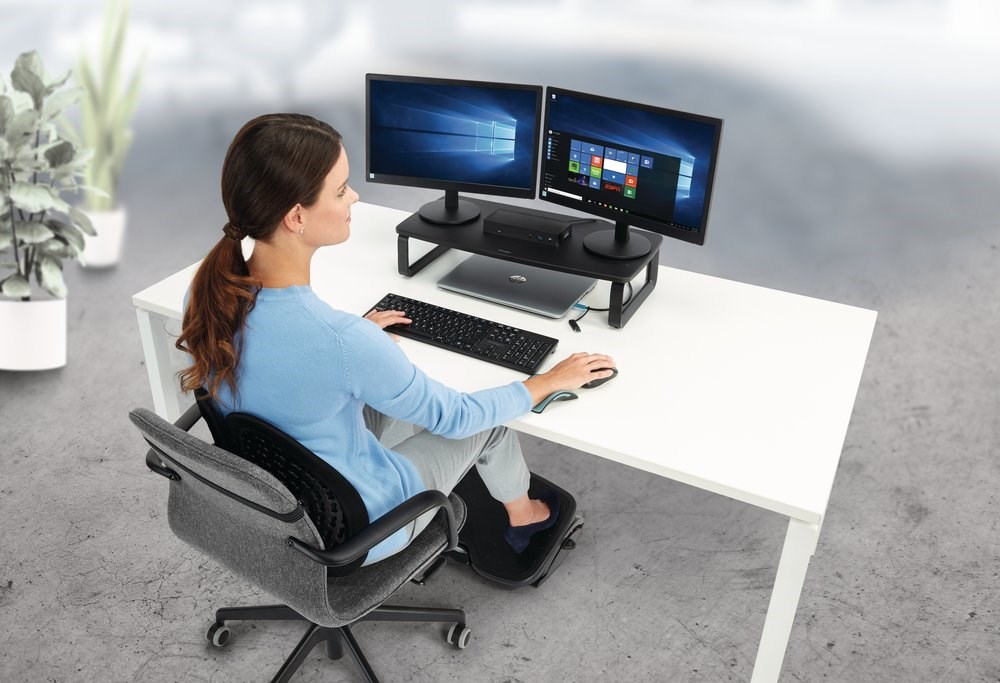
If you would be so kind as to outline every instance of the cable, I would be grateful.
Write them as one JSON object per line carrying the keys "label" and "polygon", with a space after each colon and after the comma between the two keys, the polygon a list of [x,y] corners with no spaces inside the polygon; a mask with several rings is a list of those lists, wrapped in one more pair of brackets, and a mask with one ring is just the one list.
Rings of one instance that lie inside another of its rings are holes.
{"label": "cable", "polygon": [[[582,331],[577,322],[584,317],[592,310],[598,312],[605,312],[610,311],[610,308],[597,308],[585,305],[585,304],[578,303],[573,305],[576,308],[582,308],[585,310],[581,315],[574,319],[569,319],[568,324],[574,332],[580,332]],[[633,295],[633,288],[631,282],[626,282],[628,289],[628,294],[622,304],[624,306],[629,303]]]}

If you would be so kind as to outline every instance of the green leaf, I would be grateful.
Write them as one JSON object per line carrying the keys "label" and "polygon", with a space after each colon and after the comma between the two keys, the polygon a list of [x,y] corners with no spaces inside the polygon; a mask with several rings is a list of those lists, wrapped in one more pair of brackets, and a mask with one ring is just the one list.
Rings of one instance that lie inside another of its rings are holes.
{"label": "green leaf", "polygon": [[[69,119],[63,113],[58,116],[59,138],[71,141],[77,149],[83,148],[84,146],[80,138],[79,131],[74,122]],[[83,89],[78,89],[78,92],[83,92]]]}
{"label": "green leaf", "polygon": [[14,180],[22,179],[34,173],[43,173],[49,170],[48,162],[43,157],[37,158],[32,148],[26,147],[16,154],[11,164],[11,169],[14,174]]}
{"label": "green leaf", "polygon": [[109,3],[103,36],[104,40],[104,48],[102,52],[102,85],[105,93],[104,104],[105,114],[110,108],[109,104],[112,98],[118,94],[120,63],[127,25],[128,7],[119,7],[117,3]]}
{"label": "green leaf", "polygon": [[36,272],[36,276],[41,286],[52,295],[63,299],[67,294],[67,289],[63,277],[61,260],[47,254],[44,254],[39,258]]}
{"label": "green leaf", "polygon": [[30,213],[35,213],[48,210],[66,211],[71,207],[48,186],[22,182],[14,182],[10,188],[9,195],[15,206]]}
{"label": "green leaf", "polygon": [[3,94],[0,98],[0,136],[5,136],[8,125],[12,122],[15,116],[15,109],[13,100],[9,97]]}
{"label": "green leaf", "polygon": [[36,51],[21,54],[17,59],[11,75],[11,82],[14,88],[31,96],[36,110],[40,112],[46,92],[46,86],[44,80],[44,67]]}
{"label": "green leaf", "polygon": [[6,92],[6,96],[10,98],[13,104],[15,113],[19,113],[28,110],[34,111],[33,106],[33,100],[29,94],[17,90],[11,89]]}
{"label": "green leaf", "polygon": [[71,245],[81,252],[85,246],[85,240],[83,234],[79,228],[73,225],[65,223],[58,220],[53,219],[46,221],[46,224],[56,237],[66,243]]}
{"label": "green leaf", "polygon": [[86,214],[75,207],[70,207],[68,213],[74,224],[84,233],[90,236],[96,236],[97,232],[93,225],[91,220]]}
{"label": "green leaf", "polygon": [[74,258],[80,254],[83,249],[78,249],[74,246],[58,238],[54,238],[41,243],[37,247],[39,254],[47,254],[59,259]]}
{"label": "green leaf", "polygon": [[60,140],[59,142],[45,151],[44,155],[50,166],[54,169],[70,162],[75,155],[75,149],[71,142],[64,140]]}
{"label": "green leaf", "polygon": [[85,93],[81,109],[81,119],[82,137],[86,146],[96,148],[100,146],[98,122],[100,106],[100,90],[94,77],[93,72],[85,56],[81,55],[78,68],[75,73],[78,81],[83,88]]}
{"label": "green leaf", "polygon": [[0,137],[0,161],[7,161],[13,158],[13,149],[8,141],[4,137]]}
{"label": "green leaf", "polygon": [[37,76],[40,80],[44,79],[45,71],[43,63],[37,51],[32,50],[21,54],[16,58],[14,72],[26,72]]}
{"label": "green leaf", "polygon": [[18,298],[29,297],[31,294],[31,289],[29,281],[23,276],[16,272],[0,282],[0,293],[11,298]]}
{"label": "green leaf", "polygon": [[46,87],[45,97],[47,97],[53,93],[67,82],[72,74],[72,71],[67,71],[64,75],[52,79],[45,83]]}
{"label": "green leaf", "polygon": [[12,120],[8,124],[5,136],[14,149],[18,150],[25,146],[29,146],[33,142],[31,136],[37,130],[39,118],[37,112],[31,109],[27,109],[17,113]]}
{"label": "green leaf", "polygon": [[30,221],[26,222],[18,222],[16,229],[16,236],[19,243],[26,244],[38,244],[52,238],[54,234],[52,230],[44,223],[36,221]]}
{"label": "green leaf", "polygon": [[83,93],[81,88],[75,87],[54,92],[45,101],[43,108],[43,118],[49,120],[58,116],[67,109],[79,102]]}
{"label": "green leaf", "polygon": [[[119,109],[123,125],[130,119],[135,109],[137,102],[142,80],[142,63],[135,70],[122,98],[122,103]],[[145,62],[145,54],[141,60]]]}

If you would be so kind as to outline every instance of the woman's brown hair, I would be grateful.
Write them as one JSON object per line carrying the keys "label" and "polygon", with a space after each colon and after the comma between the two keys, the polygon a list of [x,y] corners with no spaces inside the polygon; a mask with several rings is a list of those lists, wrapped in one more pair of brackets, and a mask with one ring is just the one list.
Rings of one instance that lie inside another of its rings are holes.
{"label": "woman's brown hair", "polygon": [[270,114],[258,117],[245,124],[230,144],[223,164],[221,181],[222,197],[228,220],[223,229],[224,235],[203,260],[190,286],[188,303],[176,347],[190,354],[194,363],[179,373],[182,391],[190,391],[204,386],[214,398],[224,381],[236,395],[236,372],[240,357],[240,337],[246,317],[253,308],[261,284],[251,277],[242,251],[241,240],[246,236],[258,241],[268,241],[291,208],[299,204],[307,208],[315,203],[326,177],[339,157],[342,147],[340,134],[327,124],[307,115],[295,114]]}

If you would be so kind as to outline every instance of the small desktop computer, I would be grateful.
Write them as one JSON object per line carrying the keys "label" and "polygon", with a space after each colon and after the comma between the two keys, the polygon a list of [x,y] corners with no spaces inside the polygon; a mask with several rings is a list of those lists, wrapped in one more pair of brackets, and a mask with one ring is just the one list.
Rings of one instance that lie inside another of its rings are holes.
{"label": "small desktop computer", "polygon": [[530,242],[544,246],[555,247],[570,237],[573,223],[578,222],[565,219],[558,219],[541,216],[536,214],[505,209],[495,209],[483,219],[483,233]]}

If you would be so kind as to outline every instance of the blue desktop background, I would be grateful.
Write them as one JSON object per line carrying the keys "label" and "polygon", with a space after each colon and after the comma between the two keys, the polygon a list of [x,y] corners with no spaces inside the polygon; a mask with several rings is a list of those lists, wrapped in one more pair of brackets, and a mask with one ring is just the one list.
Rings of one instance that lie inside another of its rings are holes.
{"label": "blue desktop background", "polygon": [[662,154],[681,158],[682,164],[693,161],[689,195],[677,195],[673,217],[663,217],[677,223],[694,228],[702,228],[704,223],[711,156],[714,150],[716,125],[669,114],[655,112],[622,105],[594,101],[560,93],[546,94],[548,110],[547,128],[562,131],[592,142],[599,141],[623,147],[648,150]]}
{"label": "blue desktop background", "polygon": [[369,174],[400,176],[421,180],[442,181],[533,190],[536,176],[534,166],[539,116],[539,99],[537,90],[450,84],[432,84],[372,79],[369,85]]}

